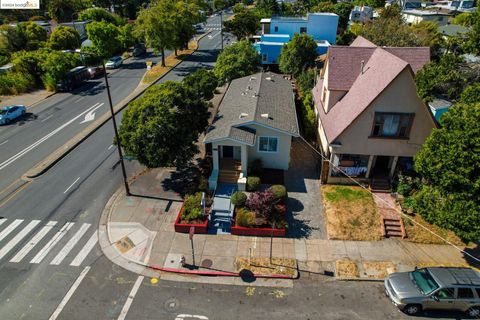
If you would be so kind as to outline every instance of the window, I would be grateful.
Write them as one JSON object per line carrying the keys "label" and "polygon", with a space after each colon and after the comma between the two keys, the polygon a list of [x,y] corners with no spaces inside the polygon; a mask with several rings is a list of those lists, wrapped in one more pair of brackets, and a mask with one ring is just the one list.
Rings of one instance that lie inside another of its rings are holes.
{"label": "window", "polygon": [[274,29],[275,32],[278,32],[278,26],[275,26]]}
{"label": "window", "polygon": [[459,299],[472,299],[474,298],[472,289],[468,288],[458,288],[457,297]]}
{"label": "window", "polygon": [[278,138],[274,137],[260,137],[259,140],[259,151],[264,152],[277,152],[278,150]]}
{"label": "window", "polygon": [[371,136],[376,137],[406,138],[408,138],[409,132],[413,122],[414,114],[390,113],[380,113],[376,112],[375,116],[373,128]]}
{"label": "window", "polygon": [[439,288],[439,286],[435,281],[428,271],[427,269],[419,269],[417,270],[416,270],[411,273],[413,281],[415,282],[418,287],[423,293],[428,295],[429,294],[438,288]]}
{"label": "window", "polygon": [[307,33],[307,28],[305,27],[300,27],[300,33]]}
{"label": "window", "polygon": [[454,289],[452,288],[442,288],[444,289],[440,289],[436,294],[436,296],[440,299],[454,299]]}

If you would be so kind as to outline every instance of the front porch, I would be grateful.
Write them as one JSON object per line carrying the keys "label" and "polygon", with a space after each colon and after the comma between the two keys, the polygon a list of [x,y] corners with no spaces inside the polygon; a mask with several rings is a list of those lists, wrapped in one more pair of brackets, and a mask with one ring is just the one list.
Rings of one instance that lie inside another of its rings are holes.
{"label": "front porch", "polygon": [[217,188],[218,183],[222,183],[235,184],[240,191],[245,191],[248,164],[247,157],[247,149],[246,145],[221,145],[213,144],[212,149],[213,167],[212,172],[209,178],[209,189],[214,190]]}

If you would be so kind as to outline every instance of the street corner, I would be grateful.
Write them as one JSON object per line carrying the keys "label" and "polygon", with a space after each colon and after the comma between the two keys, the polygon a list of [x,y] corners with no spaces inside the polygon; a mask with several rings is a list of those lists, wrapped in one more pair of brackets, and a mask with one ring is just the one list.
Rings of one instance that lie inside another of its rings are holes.
{"label": "street corner", "polygon": [[125,258],[130,261],[136,262],[143,265],[148,263],[152,249],[152,246],[156,233],[149,230],[139,223],[131,222],[109,222],[107,227],[109,230],[109,240],[112,246]]}

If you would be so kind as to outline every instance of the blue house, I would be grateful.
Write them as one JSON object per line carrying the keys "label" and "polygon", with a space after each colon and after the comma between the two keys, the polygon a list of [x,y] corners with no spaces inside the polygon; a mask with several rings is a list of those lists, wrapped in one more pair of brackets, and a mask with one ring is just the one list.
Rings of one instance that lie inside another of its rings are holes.
{"label": "blue house", "polygon": [[331,44],[335,44],[339,16],[333,13],[310,13],[305,17],[278,17],[261,19],[261,35],[255,37],[256,41],[253,46],[261,56],[261,60],[262,64],[278,64],[278,58],[282,48],[285,43],[289,42],[295,33],[305,33],[311,36],[317,43],[317,51],[319,55],[326,53],[328,48]]}

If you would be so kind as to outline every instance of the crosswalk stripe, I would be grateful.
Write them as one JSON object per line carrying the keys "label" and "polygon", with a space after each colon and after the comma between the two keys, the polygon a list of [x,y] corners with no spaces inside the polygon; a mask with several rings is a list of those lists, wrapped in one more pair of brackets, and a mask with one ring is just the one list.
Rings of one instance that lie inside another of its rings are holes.
{"label": "crosswalk stripe", "polygon": [[40,263],[55,245],[63,238],[70,228],[72,228],[75,223],[71,222],[67,222],[52,238],[38,253],[30,262],[31,263]]}
{"label": "crosswalk stripe", "polygon": [[95,231],[85,245],[73,260],[70,265],[73,266],[80,266],[83,261],[98,241],[98,236],[97,231]]}
{"label": "crosswalk stripe", "polygon": [[124,320],[129,310],[135,296],[144,278],[144,276],[139,276],[136,281],[125,303],[117,320]]}
{"label": "crosswalk stripe", "polygon": [[45,236],[57,223],[56,221],[50,221],[23,247],[10,261],[11,262],[18,263],[41,241]]}
{"label": "crosswalk stripe", "polygon": [[50,264],[55,265],[59,265],[68,254],[83,236],[90,226],[90,224],[86,223],[84,223],[81,227],[56,256],[50,263]]}
{"label": "crosswalk stripe", "polygon": [[5,218],[1,218],[0,221],[0,225],[1,225],[8,219]]}
{"label": "crosswalk stripe", "polygon": [[6,228],[0,233],[0,241],[1,241],[6,237],[17,227],[25,220],[22,219],[16,219]]}
{"label": "crosswalk stripe", "polygon": [[33,220],[24,228],[12,239],[0,250],[0,260],[11,250],[25,237],[30,233],[32,229],[36,227],[40,222],[40,220]]}

